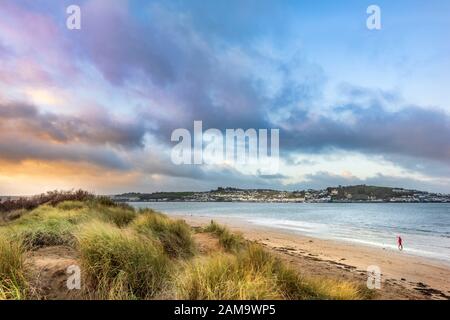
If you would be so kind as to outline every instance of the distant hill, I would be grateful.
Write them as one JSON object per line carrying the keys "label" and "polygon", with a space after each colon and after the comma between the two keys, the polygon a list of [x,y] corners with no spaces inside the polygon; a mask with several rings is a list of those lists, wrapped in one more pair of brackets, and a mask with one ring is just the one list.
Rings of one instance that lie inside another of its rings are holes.
{"label": "distant hill", "polygon": [[369,186],[365,185],[357,185],[355,186],[341,186],[333,188],[331,187],[327,188],[327,190],[330,194],[333,190],[337,190],[337,194],[333,195],[333,199],[348,199],[350,194],[352,200],[363,200],[378,199],[387,200],[395,197],[404,196],[412,196],[418,193],[423,193],[423,192],[411,190],[402,189],[389,187]]}

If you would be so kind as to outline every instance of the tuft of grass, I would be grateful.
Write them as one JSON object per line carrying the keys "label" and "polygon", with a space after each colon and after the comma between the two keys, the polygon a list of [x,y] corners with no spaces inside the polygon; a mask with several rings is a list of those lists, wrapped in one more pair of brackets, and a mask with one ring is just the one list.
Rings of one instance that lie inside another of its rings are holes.
{"label": "tuft of grass", "polygon": [[360,299],[364,297],[360,289],[353,283],[320,278],[307,278],[287,266],[279,259],[257,244],[250,244],[234,255],[216,255],[187,264],[184,271],[177,279],[175,283],[176,297],[182,299],[257,299],[290,299],[294,300],[311,299]]}
{"label": "tuft of grass", "polygon": [[172,269],[171,261],[164,253],[159,243],[147,237],[142,237],[127,229],[121,229],[113,225],[99,221],[93,221],[81,228],[76,234],[83,267],[91,287],[96,293],[97,298],[104,299],[124,298],[129,299],[144,299],[153,297],[164,289]]}
{"label": "tuft of grass", "polygon": [[91,200],[91,202],[92,202],[102,206],[107,206],[112,207],[117,206],[119,205],[110,198],[105,196],[98,196]]}
{"label": "tuft of grass", "polygon": [[306,299],[317,299],[348,300],[357,300],[369,298],[366,292],[363,287],[355,283],[348,281],[344,281],[338,280],[319,277],[312,277],[303,279],[304,287],[309,287],[309,291],[313,293],[301,298]]}
{"label": "tuft of grass", "polygon": [[55,207],[61,210],[66,211],[78,210],[82,209],[86,207],[86,203],[81,201],[65,201],[60,203]]}
{"label": "tuft of grass", "polygon": [[341,281],[319,277],[306,277],[288,266],[279,259],[259,245],[255,244],[251,244],[237,256],[241,268],[265,274],[269,277],[273,277],[284,299],[295,300],[309,300],[313,299],[328,300],[351,300],[364,298],[364,296],[359,286],[351,282],[345,281]]}
{"label": "tuft of grass", "polygon": [[77,211],[62,211],[61,209],[46,205],[43,205],[23,216],[10,225],[8,231],[12,239],[19,241],[28,249],[33,249],[46,246],[59,245],[73,245],[74,241],[73,232],[77,224],[86,219],[85,212]]}
{"label": "tuft of grass", "polygon": [[218,224],[215,221],[211,220],[210,224],[206,227],[204,229],[205,232],[209,232],[217,236],[222,247],[226,250],[230,252],[236,252],[244,247],[245,241],[243,237],[239,234],[235,234],[231,232],[225,227]]}
{"label": "tuft of grass", "polygon": [[115,205],[111,206],[94,201],[85,202],[77,201],[64,201],[55,206],[43,205],[23,215],[18,219],[8,224],[8,231],[12,238],[22,242],[25,247],[29,249],[34,249],[47,246],[66,245],[71,246],[75,246],[75,240],[74,233],[81,223],[96,219],[113,223],[120,227],[126,226],[136,217],[136,213],[133,208],[120,205]]}
{"label": "tuft of grass", "polygon": [[176,299],[203,300],[257,300],[280,299],[282,297],[274,282],[264,276],[263,274],[241,269],[236,257],[231,255],[221,254],[218,254],[198,259],[186,265],[183,273],[176,279],[175,286],[175,293]]}
{"label": "tuft of grass", "polygon": [[180,257],[185,258],[192,256],[195,252],[195,247],[190,228],[183,220],[173,220],[162,214],[149,210],[144,211],[141,211],[140,216],[133,222],[132,227],[141,234],[159,239],[166,253],[170,256],[176,258]]}
{"label": "tuft of grass", "polygon": [[25,299],[27,295],[28,289],[27,283],[25,279],[24,254],[24,250],[20,243],[12,242],[2,235],[0,235],[0,300],[15,299],[13,300]]}
{"label": "tuft of grass", "polygon": [[107,204],[103,201],[94,201],[90,203],[89,202],[90,214],[92,217],[96,217],[106,222],[110,222],[120,227],[123,227],[127,225],[136,218],[137,215],[135,210],[131,207],[126,205],[116,204],[111,205]]}
{"label": "tuft of grass", "polygon": [[5,223],[19,219],[22,216],[28,212],[26,209],[15,209],[17,210],[12,210],[8,212],[0,212],[0,226]]}

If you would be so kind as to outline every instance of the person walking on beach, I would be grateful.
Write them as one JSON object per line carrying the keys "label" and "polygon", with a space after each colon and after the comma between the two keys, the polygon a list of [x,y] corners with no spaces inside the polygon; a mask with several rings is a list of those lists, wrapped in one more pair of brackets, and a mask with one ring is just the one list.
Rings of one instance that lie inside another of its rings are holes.
{"label": "person walking on beach", "polygon": [[403,242],[401,237],[399,236],[397,237],[398,241],[398,248],[401,252],[403,249]]}

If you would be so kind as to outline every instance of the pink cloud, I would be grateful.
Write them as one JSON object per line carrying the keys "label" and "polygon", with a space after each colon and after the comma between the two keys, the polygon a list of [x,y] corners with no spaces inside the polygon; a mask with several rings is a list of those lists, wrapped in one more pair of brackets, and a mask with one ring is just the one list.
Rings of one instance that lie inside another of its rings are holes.
{"label": "pink cloud", "polygon": [[70,44],[64,36],[63,31],[64,25],[59,26],[51,16],[43,13],[29,11],[21,7],[10,1],[6,1],[2,6],[0,13],[0,44],[6,52],[2,58],[3,62],[0,66],[0,79],[9,83],[34,82],[46,82],[52,79],[56,81],[66,75],[76,75],[77,69],[74,65]]}

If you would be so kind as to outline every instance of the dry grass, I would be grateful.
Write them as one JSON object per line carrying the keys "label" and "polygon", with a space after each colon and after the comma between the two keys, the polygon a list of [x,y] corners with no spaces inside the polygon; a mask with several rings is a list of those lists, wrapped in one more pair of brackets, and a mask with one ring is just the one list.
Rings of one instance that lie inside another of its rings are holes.
{"label": "dry grass", "polygon": [[182,220],[173,220],[162,214],[149,210],[141,211],[139,217],[133,222],[132,227],[141,234],[148,236],[152,238],[158,238],[164,248],[165,252],[174,258],[187,258],[193,256],[195,252],[195,247],[191,232],[191,228]]}
{"label": "dry grass", "polygon": [[88,192],[81,190],[71,191],[51,191],[43,194],[28,198],[21,198],[13,200],[9,199],[0,203],[0,214],[1,212],[5,213],[21,209],[30,210],[34,209],[43,204],[48,204],[54,206],[62,202],[67,201],[86,201],[90,200],[95,199],[94,195]]}
{"label": "dry grass", "polygon": [[239,234],[235,234],[231,232],[226,228],[222,226],[211,220],[210,224],[206,227],[204,229],[205,232],[209,232],[217,236],[222,247],[226,250],[230,252],[238,252],[242,248],[245,243],[245,239]]}
{"label": "dry grass", "polygon": [[7,229],[11,239],[22,242],[27,249],[33,249],[46,246],[57,245],[72,245],[74,242],[74,238],[72,234],[75,226],[80,218],[80,216],[70,215],[66,212],[62,213],[56,208],[48,206],[41,206],[30,213],[23,216],[12,224],[9,224]]}
{"label": "dry grass", "polygon": [[142,237],[129,230],[125,230],[104,222],[93,221],[81,228],[76,235],[82,263],[83,269],[87,276],[91,287],[101,299],[118,297],[137,298],[144,299],[153,297],[164,289],[172,268],[170,261],[158,242],[146,237]]}
{"label": "dry grass", "polygon": [[219,299],[228,300],[278,299],[282,298],[281,297],[274,282],[269,280],[263,274],[242,270],[235,256],[222,254],[217,254],[208,257],[197,259],[186,266],[184,272],[176,279],[175,297],[178,299],[203,300],[215,300]]}
{"label": "dry grass", "polygon": [[308,277],[291,268],[260,246],[246,241],[241,235],[232,233],[228,229],[213,222],[201,231],[215,235],[225,252],[199,257],[196,251],[191,229],[184,221],[171,219],[160,213],[147,209],[136,212],[131,206],[114,203],[106,197],[88,197],[81,201],[76,197],[84,197],[82,192],[73,199],[61,201],[67,195],[53,195],[52,201],[31,210],[21,209],[15,219],[0,227],[0,299],[16,299],[33,298],[24,265],[24,251],[46,246],[69,245],[79,252],[83,276],[86,280],[83,286],[84,297],[88,299],[147,299],[164,297],[170,299],[357,299],[368,298],[362,289],[352,283],[328,279]]}
{"label": "dry grass", "polygon": [[339,299],[348,300],[365,298],[361,289],[356,285],[349,282],[318,278],[307,278],[287,266],[260,246],[255,244],[249,244],[233,255],[227,254],[221,254],[199,259],[186,264],[184,272],[177,278],[175,286],[175,296],[179,299],[192,299],[197,300],[212,299],[235,300],[247,299],[251,300],[280,299],[302,300],[307,299]]}
{"label": "dry grass", "polygon": [[104,221],[113,223],[119,227],[123,227],[127,225],[135,219],[137,215],[135,210],[130,206],[123,204],[109,203],[110,199],[108,198],[99,198],[101,199],[89,202],[89,215],[92,217],[97,218]]}
{"label": "dry grass", "polygon": [[20,243],[13,242],[0,235],[0,300],[11,299],[23,299],[27,297],[28,288],[25,278],[24,255],[24,250]]}

